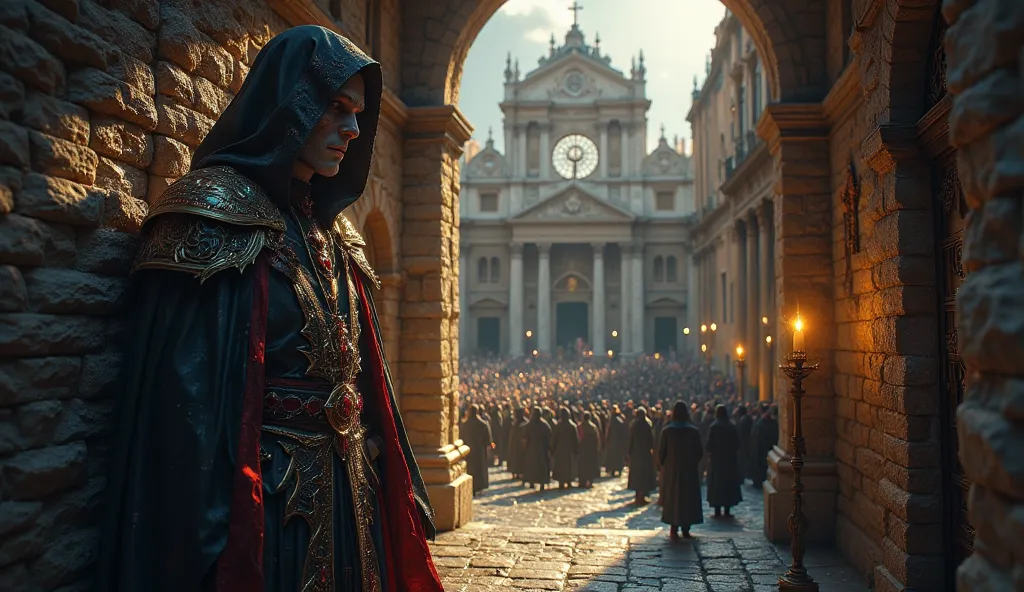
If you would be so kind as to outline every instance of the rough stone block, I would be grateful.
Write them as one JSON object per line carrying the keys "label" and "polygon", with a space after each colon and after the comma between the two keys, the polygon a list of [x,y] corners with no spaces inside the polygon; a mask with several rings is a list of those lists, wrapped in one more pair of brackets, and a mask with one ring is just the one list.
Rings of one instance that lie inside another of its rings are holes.
{"label": "rough stone block", "polygon": [[78,389],[77,396],[83,399],[95,399],[109,397],[119,391],[121,375],[122,357],[120,353],[109,352],[100,354],[83,356],[80,380],[77,385]]}
{"label": "rough stone block", "polygon": [[161,6],[161,25],[157,41],[157,57],[175,64],[189,72],[194,72],[202,60],[202,48],[213,44],[194,27],[188,17],[174,8],[166,4]]}
{"label": "rough stone block", "polygon": [[74,72],[69,79],[69,100],[84,106],[98,113],[120,118],[133,123],[148,131],[154,130],[157,125],[157,116],[156,107],[151,96],[144,94],[129,84],[99,70],[91,68],[84,68]]}
{"label": "rough stone block", "polygon": [[0,164],[24,167],[28,165],[29,153],[29,147],[28,130],[16,124],[6,121],[0,121]]}
{"label": "rough stone block", "polygon": [[995,69],[1013,62],[1017,57],[1016,53],[1024,30],[1024,5],[1018,2],[1002,0],[979,0],[974,6],[963,11],[954,25],[947,30],[944,46],[948,67],[946,77],[947,86],[951,92],[959,94],[978,84],[983,78]]}
{"label": "rough stone block", "polygon": [[193,107],[194,103],[195,90],[193,84],[193,78],[186,72],[176,65],[165,61],[157,61],[154,68],[156,79],[156,88],[159,95],[169,97],[186,106]]}
{"label": "rough stone block", "polygon": [[971,273],[984,266],[1015,261],[1020,255],[1021,236],[1024,223],[1024,205],[1019,195],[992,197],[981,208],[969,212],[965,227],[962,258],[962,264],[965,272]]}
{"label": "rough stone block", "polygon": [[0,406],[7,407],[29,403],[39,400],[71,398],[75,394],[76,382],[82,370],[82,358],[78,356],[56,356],[54,357],[27,357],[0,363]]}
{"label": "rough stone block", "polygon": [[149,65],[123,52],[117,52],[112,60],[111,67],[107,70],[111,75],[127,84],[137,91],[148,97],[153,97],[156,93],[155,80],[154,75]]}
{"label": "rough stone block", "polygon": [[120,277],[127,276],[130,270],[132,261],[138,246],[138,238],[130,234],[115,230],[102,228],[79,233],[77,239],[77,249],[79,254],[75,262],[75,268],[80,271]]}
{"label": "rough stone block", "polygon": [[233,98],[232,95],[226,92],[216,85],[201,76],[195,76],[193,79],[193,86],[195,91],[194,98],[194,106],[196,110],[213,119],[217,119],[221,115]]}
{"label": "rough stone block", "polygon": [[180,177],[189,171],[192,156],[192,152],[189,147],[171,138],[157,134],[154,138],[154,158],[148,172],[163,177]]}
{"label": "rough stone block", "polygon": [[126,289],[126,280],[121,278],[111,278],[67,269],[39,268],[28,271],[25,278],[29,293],[32,312],[103,315],[115,314],[122,305]]}
{"label": "rough stone block", "polygon": [[67,584],[84,574],[96,559],[99,535],[97,530],[93,529],[76,530],[59,537],[49,545],[40,558],[32,563],[32,574],[41,584],[49,589],[53,589],[60,585]]}
{"label": "rough stone block", "polygon": [[0,312],[17,312],[24,311],[27,306],[27,293],[24,279],[19,269],[12,265],[0,265]]}
{"label": "rough stone block", "polygon": [[89,66],[103,70],[108,67],[108,58],[116,51],[115,47],[91,32],[73,24],[63,17],[34,2],[28,2],[27,6],[31,23],[30,36],[55,56],[68,63],[85,66]]}
{"label": "rough stone block", "polygon": [[161,177],[153,175],[149,176],[146,198],[147,203],[151,206],[157,202],[164,191],[177,179]]}
{"label": "rough stone block", "polygon": [[0,26],[0,63],[4,64],[4,69],[28,86],[50,94],[60,94],[65,87],[66,80],[64,66],[60,61],[50,54],[41,46],[27,37],[6,27]]}
{"label": "rough stone block", "polygon": [[73,265],[76,254],[75,249],[75,238],[76,228],[70,225],[50,223],[43,223],[42,227],[46,235],[45,256],[46,265],[54,267],[69,267]]}
{"label": "rough stone block", "polygon": [[[81,7],[80,25],[91,31],[133,57],[145,63],[151,63],[154,57],[153,50],[156,44],[156,34],[147,28],[156,29],[155,20],[153,26],[140,26],[144,21],[137,22],[116,10],[107,10],[92,0],[79,0]],[[137,4],[147,4],[152,0],[138,0]],[[115,8],[109,0],[104,3],[109,7]],[[129,0],[118,0],[122,3]]]}
{"label": "rough stone block", "polygon": [[1019,158],[1024,151],[1024,118],[1020,118],[1012,125],[1000,128],[970,144],[958,147],[957,158],[958,175],[961,181],[968,205],[973,209],[977,209],[993,195],[1012,194],[1019,191],[1024,184],[1024,159]]}
{"label": "rough stone block", "polygon": [[957,421],[960,458],[965,471],[973,481],[1011,498],[1022,502],[1021,493],[1024,489],[1024,455],[1019,454],[1024,448],[1024,430],[1010,422],[999,414],[985,409],[968,400],[957,409]]}
{"label": "rough stone block", "polygon": [[15,30],[26,31],[29,27],[29,23],[28,16],[25,4],[25,0],[11,0],[7,2],[0,3],[0,24]]}
{"label": "rough stone block", "polygon": [[1024,261],[1011,264],[988,266],[968,275],[957,294],[959,352],[966,366],[977,372],[1012,376],[1020,373],[1020,360],[1024,359],[1024,317],[1021,313],[1020,295],[1024,292]]}
{"label": "rough stone block", "polygon": [[43,400],[29,403],[21,406],[16,410],[14,422],[19,432],[19,449],[25,449],[36,448],[49,443],[63,409],[63,402],[55,400]]}
{"label": "rough stone block", "polygon": [[107,191],[116,191],[130,195],[137,198],[144,198],[147,191],[148,179],[145,172],[132,166],[103,157],[100,157],[98,162],[95,185]]}
{"label": "rough stone block", "polygon": [[938,363],[937,359],[930,357],[907,355],[892,355],[886,357],[882,370],[883,379],[886,383],[901,386],[929,386],[935,384],[937,379]]}
{"label": "rough stone block", "polygon": [[34,501],[6,501],[0,504],[0,536],[4,536],[25,530],[33,524],[41,514],[43,506],[42,502]]}
{"label": "rough stone block", "polygon": [[29,134],[31,150],[31,165],[33,170],[39,173],[61,178],[91,186],[95,181],[98,158],[95,152],[88,147],[32,130]]}
{"label": "rough stone block", "polygon": [[1012,70],[999,69],[982,79],[979,83],[968,88],[954,99],[949,118],[950,122],[950,140],[957,145],[966,145],[1004,125],[1014,120],[1024,112],[1024,96],[1020,93],[1021,81]]}
{"label": "rough stone block", "polygon": [[885,507],[905,522],[916,523],[940,523],[942,519],[942,506],[940,496],[936,495],[911,494],[901,489],[894,484],[883,478],[879,483],[880,500]]}
{"label": "rough stone block", "polygon": [[89,144],[91,148],[99,154],[110,158],[116,161],[123,162],[139,169],[146,169],[152,161],[154,149],[152,136],[140,127],[111,117],[98,116],[93,118],[91,138]]}
{"label": "rough stone block", "polygon": [[63,101],[45,93],[30,91],[24,106],[22,120],[23,124],[27,127],[83,146],[89,144],[90,132],[89,114],[87,110],[82,107],[69,102]]}
{"label": "rough stone block", "polygon": [[35,219],[16,214],[0,215],[0,262],[15,265],[41,265],[45,263],[46,259],[47,233],[44,224]]}
{"label": "rough stone block", "polygon": [[189,108],[175,104],[163,97],[158,97],[157,108],[159,116],[159,121],[156,131],[160,134],[173,138],[182,142],[194,149],[200,144],[202,140],[210,130],[215,122],[203,115]]}
{"label": "rough stone block", "polygon": [[15,119],[20,118],[23,111],[25,99],[25,92],[24,85],[12,76],[4,72],[0,72],[0,119]]}
{"label": "rough stone block", "polygon": [[66,445],[26,451],[7,459],[2,469],[7,491],[12,500],[26,500],[37,499],[77,484],[84,477],[87,453],[85,444],[80,441]]}
{"label": "rough stone block", "polygon": [[52,439],[53,443],[60,444],[76,440],[89,440],[110,430],[113,416],[113,402],[109,400],[85,402],[79,399],[72,399],[64,407],[58,424],[54,427]]}
{"label": "rough stone block", "polygon": [[1019,576],[1015,579],[1010,570],[999,569],[987,561],[985,556],[980,553],[976,552],[961,563],[957,570],[957,590],[963,592],[998,592],[1009,590],[1019,589],[1022,582]]}
{"label": "rough stone block", "polygon": [[30,313],[2,313],[0,317],[0,356],[6,357],[19,356],[36,356],[90,353],[99,350],[104,344],[105,324],[102,319],[92,317],[64,316]]}
{"label": "rough stone block", "polygon": [[147,202],[119,192],[109,192],[106,197],[106,202],[104,206],[103,226],[109,228],[132,234],[138,234],[149,209]]}
{"label": "rough stone block", "polygon": [[95,190],[65,179],[32,173],[26,176],[23,187],[16,197],[16,207],[19,213],[54,222],[69,224],[74,226],[97,227],[100,221],[103,199],[101,194]]}

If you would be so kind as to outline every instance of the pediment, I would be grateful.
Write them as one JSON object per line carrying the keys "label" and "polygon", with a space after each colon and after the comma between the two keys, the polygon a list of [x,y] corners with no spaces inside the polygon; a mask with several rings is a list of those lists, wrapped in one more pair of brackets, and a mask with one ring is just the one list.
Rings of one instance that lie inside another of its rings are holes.
{"label": "pediment", "polygon": [[553,222],[592,223],[625,222],[632,221],[635,217],[630,213],[608,203],[584,191],[577,186],[570,187],[529,208],[512,218],[512,222]]}
{"label": "pediment", "polygon": [[478,295],[473,298],[470,303],[470,307],[499,308],[507,307],[507,303],[489,295]]}
{"label": "pediment", "polygon": [[488,141],[487,147],[471,159],[467,167],[466,178],[502,178],[507,176],[507,163],[503,155],[494,148],[492,141]]}
{"label": "pediment", "polygon": [[631,88],[628,83],[617,70],[584,56],[576,54],[569,54],[534,71],[521,82],[517,90],[517,99],[521,101],[525,100],[592,101],[597,99],[622,98],[631,97]]}
{"label": "pediment", "polygon": [[670,296],[659,296],[647,303],[647,306],[652,307],[676,307],[683,306],[686,304],[683,300]]}
{"label": "pediment", "polygon": [[687,174],[687,161],[686,157],[680,154],[668,146],[667,142],[662,138],[657,149],[643,159],[642,164],[643,176],[678,176]]}

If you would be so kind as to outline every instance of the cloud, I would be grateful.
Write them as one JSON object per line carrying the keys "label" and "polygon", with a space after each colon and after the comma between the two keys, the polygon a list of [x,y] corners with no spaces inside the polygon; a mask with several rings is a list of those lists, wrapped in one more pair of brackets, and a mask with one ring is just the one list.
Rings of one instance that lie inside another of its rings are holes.
{"label": "cloud", "polygon": [[547,45],[552,32],[565,30],[571,25],[572,19],[569,11],[564,9],[556,2],[549,0],[512,0],[498,10],[497,17],[501,19],[514,30],[524,31],[522,38],[529,42],[541,45]]}
{"label": "cloud", "polygon": [[523,36],[524,39],[531,42],[544,45],[549,42],[551,31],[544,28],[535,28],[526,32]]}

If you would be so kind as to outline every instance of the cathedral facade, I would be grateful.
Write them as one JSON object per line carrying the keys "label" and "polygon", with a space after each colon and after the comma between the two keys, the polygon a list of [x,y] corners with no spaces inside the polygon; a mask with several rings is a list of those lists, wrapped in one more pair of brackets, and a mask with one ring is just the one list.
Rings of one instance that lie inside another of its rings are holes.
{"label": "cathedral facade", "polygon": [[677,351],[685,347],[683,328],[689,325],[690,248],[688,234],[695,219],[691,162],[661,134],[657,147],[648,154],[646,79],[642,52],[627,75],[613,67],[596,42],[588,45],[581,29],[574,24],[558,47],[553,36],[548,54],[540,59],[538,67],[522,76],[510,58],[505,70],[504,145],[500,151],[491,138],[463,169],[460,208],[460,342],[463,354],[489,352],[516,356],[546,354],[583,345],[595,355],[608,356]]}

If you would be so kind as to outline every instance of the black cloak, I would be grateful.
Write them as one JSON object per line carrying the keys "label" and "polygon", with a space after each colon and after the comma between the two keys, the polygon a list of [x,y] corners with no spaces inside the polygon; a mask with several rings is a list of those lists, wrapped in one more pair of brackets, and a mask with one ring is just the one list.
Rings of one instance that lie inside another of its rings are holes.
{"label": "black cloak", "polygon": [[[249,266],[241,273],[228,268],[201,282],[178,271],[141,271],[133,277],[132,325],[123,367],[124,391],[118,407],[96,583],[101,592],[188,592],[209,589],[212,568],[227,544],[240,434],[245,428],[242,393],[247,379],[257,266]],[[361,134],[351,142],[336,177],[314,177],[309,185],[315,217],[325,228],[361,195],[368,177],[382,94],[381,67],[345,38],[319,26],[300,26],[276,36],[258,54],[241,89],[194,154],[192,170],[228,165],[258,184],[279,206],[286,207],[293,184],[292,165],[306,138],[321,117],[334,93],[357,72],[365,79],[365,110],[357,116]],[[393,414],[392,433],[399,451],[389,462],[408,465],[406,477],[421,525],[401,524],[411,534],[434,538],[433,516],[425,488],[398,412],[386,363],[379,360],[360,380],[376,380]],[[380,351],[378,324],[368,289],[361,289],[367,310],[360,316],[370,351]],[[390,515],[390,521],[409,517]]]}

